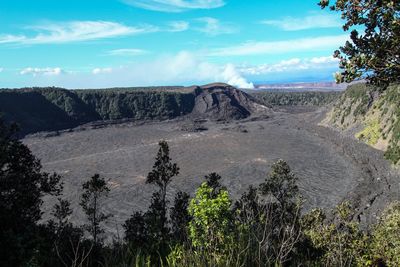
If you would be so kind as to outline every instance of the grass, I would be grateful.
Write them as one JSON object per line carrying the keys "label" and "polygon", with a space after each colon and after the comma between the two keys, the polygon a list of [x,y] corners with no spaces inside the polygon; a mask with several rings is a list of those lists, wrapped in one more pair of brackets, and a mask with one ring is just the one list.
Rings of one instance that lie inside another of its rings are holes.
{"label": "grass", "polygon": [[378,119],[375,119],[368,122],[366,127],[360,132],[356,134],[356,138],[370,145],[375,145],[381,137],[381,133],[380,124]]}

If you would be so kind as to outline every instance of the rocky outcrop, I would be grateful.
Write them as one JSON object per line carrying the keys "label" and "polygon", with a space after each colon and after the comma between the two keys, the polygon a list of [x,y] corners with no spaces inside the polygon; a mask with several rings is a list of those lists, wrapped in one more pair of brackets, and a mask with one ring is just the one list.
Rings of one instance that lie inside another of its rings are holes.
{"label": "rocky outcrop", "polygon": [[244,92],[226,84],[220,83],[216,83],[194,88],[195,100],[195,104],[191,116],[197,117],[208,118],[215,120],[234,120],[246,118],[255,112],[266,111],[268,110],[268,108],[257,103],[253,97]]}

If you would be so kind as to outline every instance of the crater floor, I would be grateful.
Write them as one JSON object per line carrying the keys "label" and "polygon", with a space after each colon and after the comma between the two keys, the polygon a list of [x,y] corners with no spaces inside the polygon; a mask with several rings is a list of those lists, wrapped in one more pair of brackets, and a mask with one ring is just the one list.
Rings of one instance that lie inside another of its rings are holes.
{"label": "crater floor", "polygon": [[[64,183],[64,195],[71,202],[74,209],[73,220],[77,223],[82,222],[83,214],[78,206],[82,183],[97,172],[107,179],[111,189],[109,197],[103,205],[106,211],[114,215],[106,225],[108,231],[115,234],[122,231],[121,224],[136,210],[145,210],[149,205],[153,187],[145,184],[145,177],[152,167],[158,147],[158,141],[162,139],[169,141],[171,156],[180,168],[180,175],[173,180],[168,193],[170,200],[179,189],[193,194],[207,173],[218,172],[223,178],[223,184],[228,187],[233,198],[237,197],[250,185],[257,185],[263,182],[272,163],[279,159],[285,159],[299,178],[299,187],[305,199],[305,208],[316,207],[330,208],[351,192],[363,178],[363,169],[344,153],[340,147],[329,142],[326,137],[309,130],[307,125],[316,126],[315,119],[319,112],[304,110],[298,112],[277,112],[268,118],[257,118],[228,123],[205,122],[203,126],[209,130],[198,132],[183,131],[182,126],[186,121],[178,120],[139,125],[131,123],[112,125],[105,128],[66,132],[58,136],[50,137],[30,136],[23,140],[41,160],[45,170],[50,172],[54,171],[62,175]],[[46,212],[51,208],[53,200],[47,198],[45,208]]]}

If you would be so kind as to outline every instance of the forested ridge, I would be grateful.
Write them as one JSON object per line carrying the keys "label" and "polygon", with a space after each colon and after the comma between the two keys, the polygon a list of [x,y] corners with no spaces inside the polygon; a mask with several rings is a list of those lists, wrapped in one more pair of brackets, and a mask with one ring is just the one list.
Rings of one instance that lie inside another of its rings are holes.
{"label": "forested ridge", "polygon": [[101,120],[133,119],[138,120],[169,119],[190,113],[194,105],[194,94],[190,92],[170,91],[168,87],[164,88],[149,88],[145,90],[142,88],[134,88],[90,90],[69,90],[51,87],[47,88],[5,89],[0,90],[0,111],[6,121],[13,122],[17,122],[22,130],[20,134],[24,134],[42,131],[52,131],[72,128],[85,123]]}
{"label": "forested ridge", "polygon": [[261,103],[265,105],[272,106],[323,106],[331,103],[338,99],[342,92],[331,91],[325,92],[313,91],[293,92],[289,92],[274,90],[269,91],[255,92],[251,94],[254,97]]}

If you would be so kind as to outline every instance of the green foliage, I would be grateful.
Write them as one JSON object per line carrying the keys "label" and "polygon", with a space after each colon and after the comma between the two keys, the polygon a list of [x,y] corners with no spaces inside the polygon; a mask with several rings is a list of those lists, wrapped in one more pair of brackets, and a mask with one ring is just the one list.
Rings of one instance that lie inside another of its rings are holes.
{"label": "green foliage", "polygon": [[379,120],[376,119],[374,120],[369,121],[365,128],[363,130],[356,134],[356,138],[370,145],[373,145],[377,143],[381,135],[380,130],[381,130]]}
{"label": "green foliage", "polygon": [[263,104],[269,106],[321,106],[329,104],[335,101],[340,96],[340,92],[291,92],[269,91],[263,92],[258,92],[250,94],[257,100]]}
{"label": "green foliage", "polygon": [[395,111],[392,118],[393,122],[391,130],[392,136],[389,146],[385,154],[385,157],[390,160],[395,164],[400,162],[400,109],[399,105],[400,101],[400,84],[389,86],[384,97],[384,101],[393,106]]}
{"label": "green foliage", "polygon": [[194,198],[190,202],[188,210],[190,215],[192,216],[192,220],[189,223],[189,234],[193,246],[201,251],[208,251],[215,259],[222,258],[233,242],[231,216],[231,201],[228,192],[222,189],[215,195],[213,189],[204,182],[197,190]]}
{"label": "green foliage", "polygon": [[[398,82],[400,75],[400,48],[399,44],[400,40],[400,2],[395,0],[383,0],[379,1],[371,0],[336,0],[330,7],[330,9],[341,13],[341,17],[344,21],[343,30],[347,31],[351,30],[350,38],[352,42],[348,41],[338,50],[334,52],[334,56],[340,60],[339,66],[343,71],[336,75],[337,82],[351,82],[362,77],[364,77],[372,83],[386,86],[393,82]],[[320,4],[322,8],[330,6],[330,0],[320,0]],[[358,32],[362,30],[362,35]]]}
{"label": "green foliage", "polygon": [[395,202],[387,207],[383,213],[378,223],[375,227],[372,233],[372,238],[371,247],[372,257],[375,262],[384,262],[388,267],[400,266],[400,202]]}
{"label": "green foliage", "polygon": [[336,207],[334,219],[332,222],[326,221],[326,215],[320,210],[316,209],[307,214],[302,220],[305,235],[311,240],[313,246],[322,252],[320,259],[314,259],[314,261],[322,263],[325,266],[365,266],[365,263],[368,258],[366,246],[367,246],[367,236],[359,229],[359,225],[351,219],[352,217],[352,211],[349,202],[344,202]]}
{"label": "green foliage", "polygon": [[[274,165],[263,186],[265,194],[251,186],[232,207],[227,190],[218,181],[222,178],[214,173],[206,176],[206,182],[199,187],[194,198],[190,201],[189,212],[192,217],[189,223],[190,244],[176,245],[168,257],[168,263],[172,266],[281,266],[285,264],[294,264],[298,258],[295,252],[301,238],[300,223],[300,206],[297,201],[298,193],[297,187],[292,183],[295,179],[285,161],[279,161]],[[273,196],[273,192],[283,203],[278,203],[277,199],[266,198],[266,194]],[[280,195],[278,191],[286,192]],[[280,198],[286,196],[286,201]]]}

